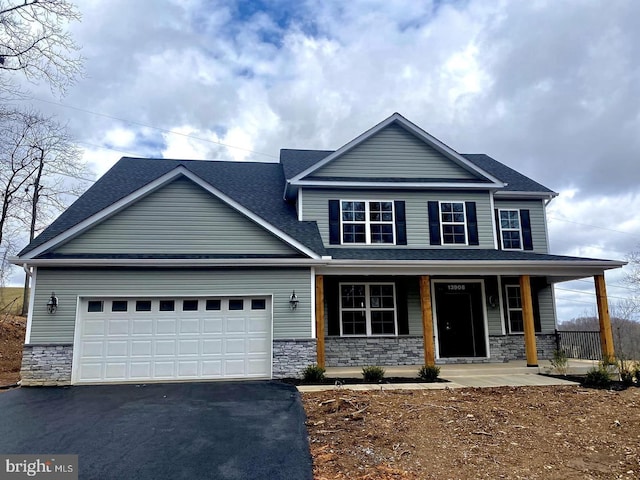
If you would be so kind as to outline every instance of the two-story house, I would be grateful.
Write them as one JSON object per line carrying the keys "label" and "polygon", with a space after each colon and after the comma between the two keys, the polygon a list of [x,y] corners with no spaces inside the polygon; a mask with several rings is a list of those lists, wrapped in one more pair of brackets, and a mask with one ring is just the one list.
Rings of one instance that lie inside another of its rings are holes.
{"label": "two-story house", "polygon": [[414,365],[453,362],[499,362],[525,358],[530,366],[550,356],[555,348],[554,283],[593,276],[598,294],[603,353],[613,355],[603,271],[622,266],[622,262],[549,255],[545,207],[556,193],[485,155],[461,155],[396,113],[336,151],[282,150],[279,163],[263,163],[123,158],[12,261],[32,271],[32,288],[22,374],[24,384],[67,384],[297,376],[311,362],[327,366]]}

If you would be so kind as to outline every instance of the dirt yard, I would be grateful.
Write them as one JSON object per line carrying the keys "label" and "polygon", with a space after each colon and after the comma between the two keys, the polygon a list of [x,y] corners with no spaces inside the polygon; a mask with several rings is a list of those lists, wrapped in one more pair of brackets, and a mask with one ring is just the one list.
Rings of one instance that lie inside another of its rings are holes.
{"label": "dirt yard", "polygon": [[355,392],[344,389],[302,395],[306,411],[316,480],[467,479],[640,479],[640,388],[634,387],[620,392],[569,387],[505,387],[484,389]]}
{"label": "dirt yard", "polygon": [[0,314],[0,387],[3,386],[14,384],[20,379],[20,369],[22,357],[22,349],[24,341],[26,324],[26,318],[24,317]]}

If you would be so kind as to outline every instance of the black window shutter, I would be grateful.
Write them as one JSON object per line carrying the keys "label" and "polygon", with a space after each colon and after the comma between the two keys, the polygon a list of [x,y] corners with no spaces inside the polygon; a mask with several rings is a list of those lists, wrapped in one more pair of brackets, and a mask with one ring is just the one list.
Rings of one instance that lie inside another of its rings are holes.
{"label": "black window shutter", "polygon": [[496,229],[498,250],[499,249],[500,251],[502,248],[501,226],[499,210],[497,209],[494,211],[495,215]]}
{"label": "black window shutter", "polygon": [[428,204],[429,228],[430,236],[430,245],[441,245],[440,228],[439,209],[439,205],[437,201],[429,201]]}
{"label": "black window shutter", "polygon": [[523,246],[524,250],[533,250],[532,232],[531,228],[530,217],[530,213],[528,209],[520,209],[520,216],[523,240]]}
{"label": "black window shutter", "polygon": [[339,305],[340,299],[339,284],[336,278],[329,278],[325,277],[324,281],[326,305],[327,305],[327,335],[332,336],[340,336],[340,320]]}
{"label": "black window shutter", "polygon": [[340,233],[340,207],[339,200],[329,200],[329,244],[341,244]]}
{"label": "black window shutter", "polygon": [[479,245],[478,228],[476,209],[476,202],[465,202],[466,213],[467,221],[468,241],[469,245]]}
{"label": "black window shutter", "polygon": [[407,245],[406,223],[405,208],[405,201],[394,201],[395,217],[396,241],[396,245]]}
{"label": "black window shutter", "polygon": [[408,313],[407,298],[407,281],[399,280],[396,283],[396,297],[397,315],[398,335],[408,335],[409,333]]}

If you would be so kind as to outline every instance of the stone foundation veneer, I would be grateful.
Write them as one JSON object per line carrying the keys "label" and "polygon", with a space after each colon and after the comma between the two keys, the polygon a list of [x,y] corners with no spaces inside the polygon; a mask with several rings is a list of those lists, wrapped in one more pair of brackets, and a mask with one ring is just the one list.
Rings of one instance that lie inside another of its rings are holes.
{"label": "stone foundation veneer", "polygon": [[[491,361],[496,361],[525,360],[526,358],[524,339],[524,335],[509,335],[505,336],[490,336],[489,340],[491,356]],[[553,354],[557,347],[555,334],[536,334],[536,344],[538,356],[538,360],[553,359]]]}
{"label": "stone foundation veneer", "polygon": [[399,336],[397,337],[326,337],[325,342],[325,358],[327,367],[358,367],[371,365],[382,366],[411,365],[422,365],[424,361],[423,336]]}
{"label": "stone foundation veneer", "polygon": [[47,344],[45,345],[25,345],[23,351],[23,355],[21,371],[21,386],[62,386],[71,384],[71,376],[73,353],[73,345],[69,344]]}
{"label": "stone foundation veneer", "polygon": [[302,370],[311,364],[317,363],[316,343],[316,339],[274,339],[273,343],[272,374],[273,378],[297,378],[301,377]]}

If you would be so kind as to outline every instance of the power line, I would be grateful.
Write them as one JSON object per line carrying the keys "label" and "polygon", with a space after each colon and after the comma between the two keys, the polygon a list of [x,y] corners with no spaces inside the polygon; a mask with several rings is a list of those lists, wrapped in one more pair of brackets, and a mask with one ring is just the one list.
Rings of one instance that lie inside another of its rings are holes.
{"label": "power line", "polygon": [[[636,291],[636,289],[632,287],[620,285],[618,284],[607,282],[607,287],[620,288],[629,290],[634,291]],[[592,285],[594,285],[594,283],[587,280],[579,279],[573,281],[588,283]]]}
{"label": "power line", "polygon": [[[577,290],[568,289],[557,287],[555,287],[555,290],[559,290],[569,292],[577,293],[587,295],[591,295],[595,296],[597,295],[593,292],[589,292]],[[624,300],[631,300],[631,298],[626,297],[622,297],[610,295],[607,295],[608,298],[612,298]]]}
{"label": "power line", "polygon": [[589,305],[594,306],[596,305],[592,302],[589,302],[580,300],[570,299],[566,297],[559,296],[558,298],[557,296],[557,300],[564,302],[573,303],[577,303]]}
{"label": "power line", "polygon": [[185,137],[200,141],[214,144],[255,154],[266,156],[272,158],[278,158],[277,156],[262,152],[257,151],[242,147],[235,146],[209,139],[198,137],[173,130],[166,129],[114,116],[81,108],[71,105],[47,100],[35,97],[30,97],[31,99],[42,102],[63,107],[90,114],[119,121],[130,124],[152,129],[166,133]]}
{"label": "power line", "polygon": [[547,219],[560,221],[574,224],[588,227],[600,229],[609,231],[622,234],[629,235],[640,238],[640,235],[626,231],[622,231],[605,227],[594,225],[577,222],[565,219],[555,217],[551,216],[547,216]]}

